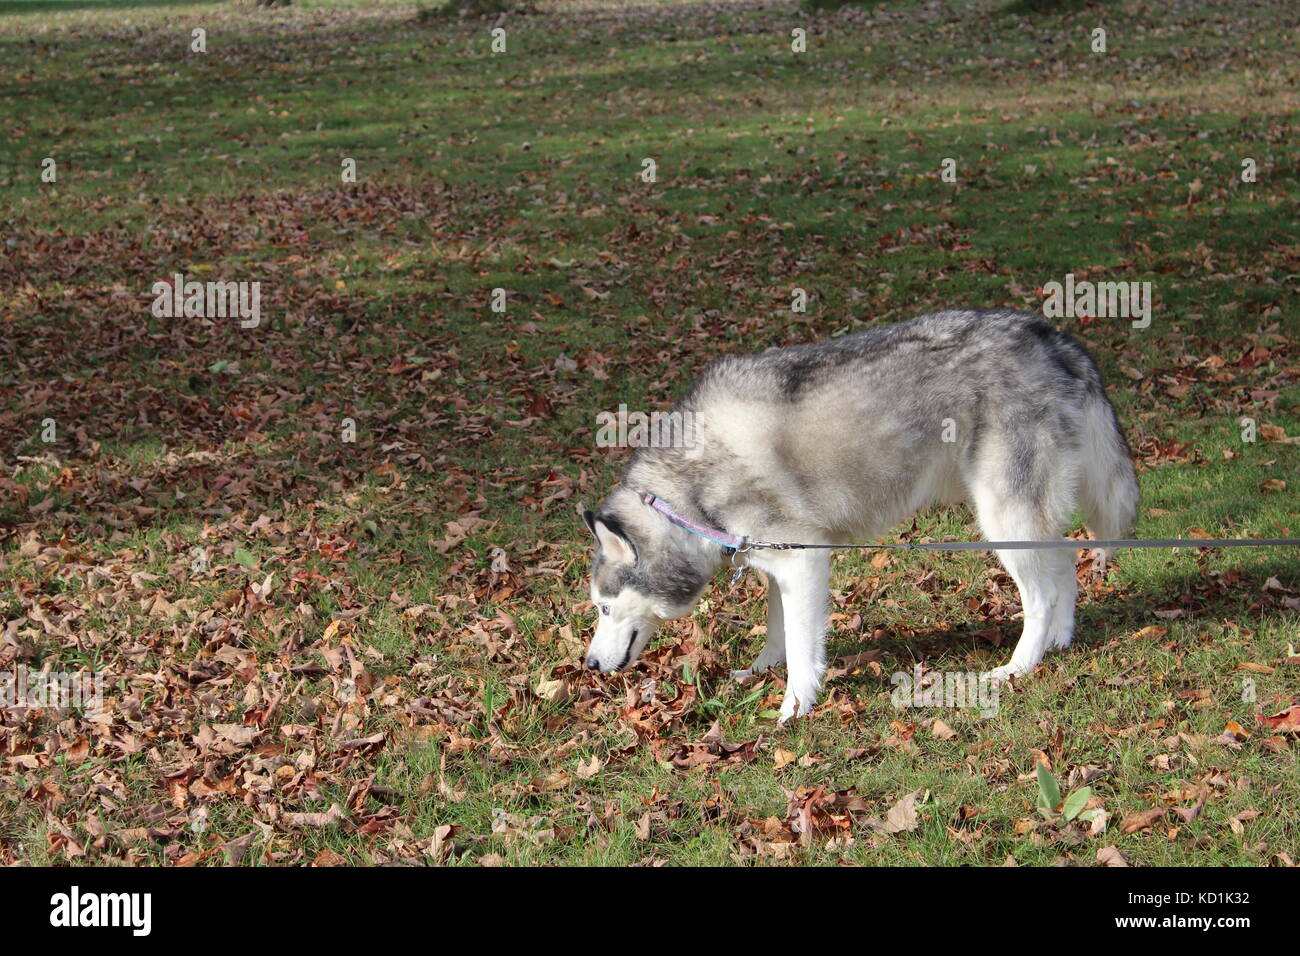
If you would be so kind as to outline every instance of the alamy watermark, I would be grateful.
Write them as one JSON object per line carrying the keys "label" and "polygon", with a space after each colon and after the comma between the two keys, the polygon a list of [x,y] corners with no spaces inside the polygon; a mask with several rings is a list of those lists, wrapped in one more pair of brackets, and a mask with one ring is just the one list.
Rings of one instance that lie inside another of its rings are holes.
{"label": "alamy watermark", "polygon": [[79,885],[73,885],[68,892],[53,894],[50,899],[51,912],[49,918],[50,926],[58,928],[109,928],[116,927],[129,928],[136,937],[150,936],[152,926],[152,894],[147,892],[118,893],[100,892],[81,892]]}
{"label": "alamy watermark", "polygon": [[184,273],[177,273],[169,280],[158,280],[150,290],[155,298],[151,308],[152,314],[159,318],[215,318],[238,317],[242,328],[257,328],[261,319],[260,302],[261,296],[260,281],[210,281],[186,280]]}
{"label": "alamy watermark", "polygon": [[15,672],[0,672],[0,710],[23,709],[78,709],[88,713],[100,713],[103,708],[104,677],[100,672],[86,672],[32,671],[20,664]]}
{"label": "alamy watermark", "polygon": [[988,674],[972,672],[931,672],[924,675],[918,663],[912,673],[898,672],[891,675],[891,684],[895,687],[891,693],[891,703],[896,707],[967,709],[978,710],[983,717],[992,717],[998,713],[1000,685],[997,679]]}
{"label": "alamy watermark", "polygon": [[629,410],[627,404],[619,404],[617,412],[603,411],[596,414],[597,431],[596,436],[596,447],[669,448],[696,448],[697,433],[694,414],[690,411],[646,412]]}
{"label": "alamy watermark", "polygon": [[1118,318],[1132,318],[1132,328],[1145,329],[1151,325],[1152,282],[1148,281],[1136,282],[1123,281],[1109,282],[1076,281],[1074,273],[1067,273],[1064,284],[1053,281],[1044,285],[1043,315],[1047,318],[1075,317]]}

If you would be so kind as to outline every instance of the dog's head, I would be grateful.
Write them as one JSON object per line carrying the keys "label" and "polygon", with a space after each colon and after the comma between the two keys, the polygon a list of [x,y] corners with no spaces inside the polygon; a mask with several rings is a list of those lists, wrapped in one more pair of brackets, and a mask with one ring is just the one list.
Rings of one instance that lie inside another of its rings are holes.
{"label": "dog's head", "polygon": [[596,540],[591,581],[591,599],[598,613],[596,632],[587,650],[586,665],[605,672],[621,670],[632,664],[645,648],[662,621],[688,615],[708,580],[708,573],[698,568],[698,557],[673,548],[664,520],[630,495],[620,500],[612,496],[598,512],[583,510],[583,518]]}

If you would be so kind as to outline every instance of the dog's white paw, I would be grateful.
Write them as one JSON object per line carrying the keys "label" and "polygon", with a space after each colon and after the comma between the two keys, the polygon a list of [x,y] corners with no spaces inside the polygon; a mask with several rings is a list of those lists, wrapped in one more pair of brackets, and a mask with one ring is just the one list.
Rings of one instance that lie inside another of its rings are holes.
{"label": "dog's white paw", "polygon": [[1021,678],[1026,672],[1010,664],[1007,664],[986,672],[980,676],[986,680],[997,683],[1004,683],[1013,678]]}
{"label": "dog's white paw", "polygon": [[1061,650],[1070,646],[1073,638],[1073,632],[1062,632],[1053,638],[1050,644],[1050,649]]}
{"label": "dog's white paw", "polygon": [[814,695],[808,695],[806,700],[787,690],[780,711],[778,723],[783,725],[793,717],[802,717],[812,713],[816,700]]}
{"label": "dog's white paw", "polygon": [[1008,664],[983,673],[981,676],[985,680],[997,683],[1001,683],[1006,681],[1012,677],[1017,676],[1014,669]]}
{"label": "dog's white paw", "polygon": [[743,680],[763,674],[772,667],[785,664],[784,658],[779,658],[773,654],[770,658],[765,650],[758,657],[748,669],[736,670],[731,671],[731,678],[738,680]]}

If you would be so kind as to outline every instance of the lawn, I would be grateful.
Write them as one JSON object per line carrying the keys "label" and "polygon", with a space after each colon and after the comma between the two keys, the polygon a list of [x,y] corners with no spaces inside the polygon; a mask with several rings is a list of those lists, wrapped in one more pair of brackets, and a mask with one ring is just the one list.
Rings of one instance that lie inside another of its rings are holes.
{"label": "lawn", "polygon": [[[1096,350],[1137,462],[1143,497],[1136,537],[1300,537],[1300,367],[1296,5],[1278,2],[1111,3],[1042,12],[1003,0],[883,3],[812,15],[791,2],[556,0],[501,20],[422,17],[411,4],[301,0],[274,10],[233,3],[0,1],[0,669],[101,674],[103,709],[0,709],[0,864],[970,864],[1291,865],[1300,855],[1300,752],[1295,733],[1264,719],[1300,703],[1300,549],[1124,551],[1104,581],[1081,567],[1078,638],[1001,697],[997,712],[893,706],[891,674],[978,671],[1005,662],[1020,628],[1016,589],[990,554],[836,555],[831,680],[813,718],[776,726],[783,671],[743,684],[728,678],[762,647],[762,579],[718,580],[692,617],[671,625],[627,674],[594,676],[580,665],[595,614],[586,597],[590,541],[576,509],[595,505],[617,481],[628,451],[595,447],[597,412],[665,408],[720,354],[820,339],[950,306],[1042,309],[1044,285],[1074,277],[1152,282],[1151,326],[1086,315],[1052,320]],[[173,275],[261,283],[261,321],[155,316],[153,287]],[[976,534],[966,509],[925,512],[895,535],[963,539]],[[1043,769],[1066,796],[1087,787],[1088,820],[1037,812]]]}

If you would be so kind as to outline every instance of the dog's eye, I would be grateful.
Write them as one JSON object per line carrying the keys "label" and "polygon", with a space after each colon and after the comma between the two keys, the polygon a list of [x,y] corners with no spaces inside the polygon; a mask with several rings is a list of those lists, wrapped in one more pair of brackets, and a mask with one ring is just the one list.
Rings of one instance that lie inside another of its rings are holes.
{"label": "dog's eye", "polygon": [[606,616],[608,616],[610,612],[610,608],[608,604],[602,603],[597,606],[600,614]]}

